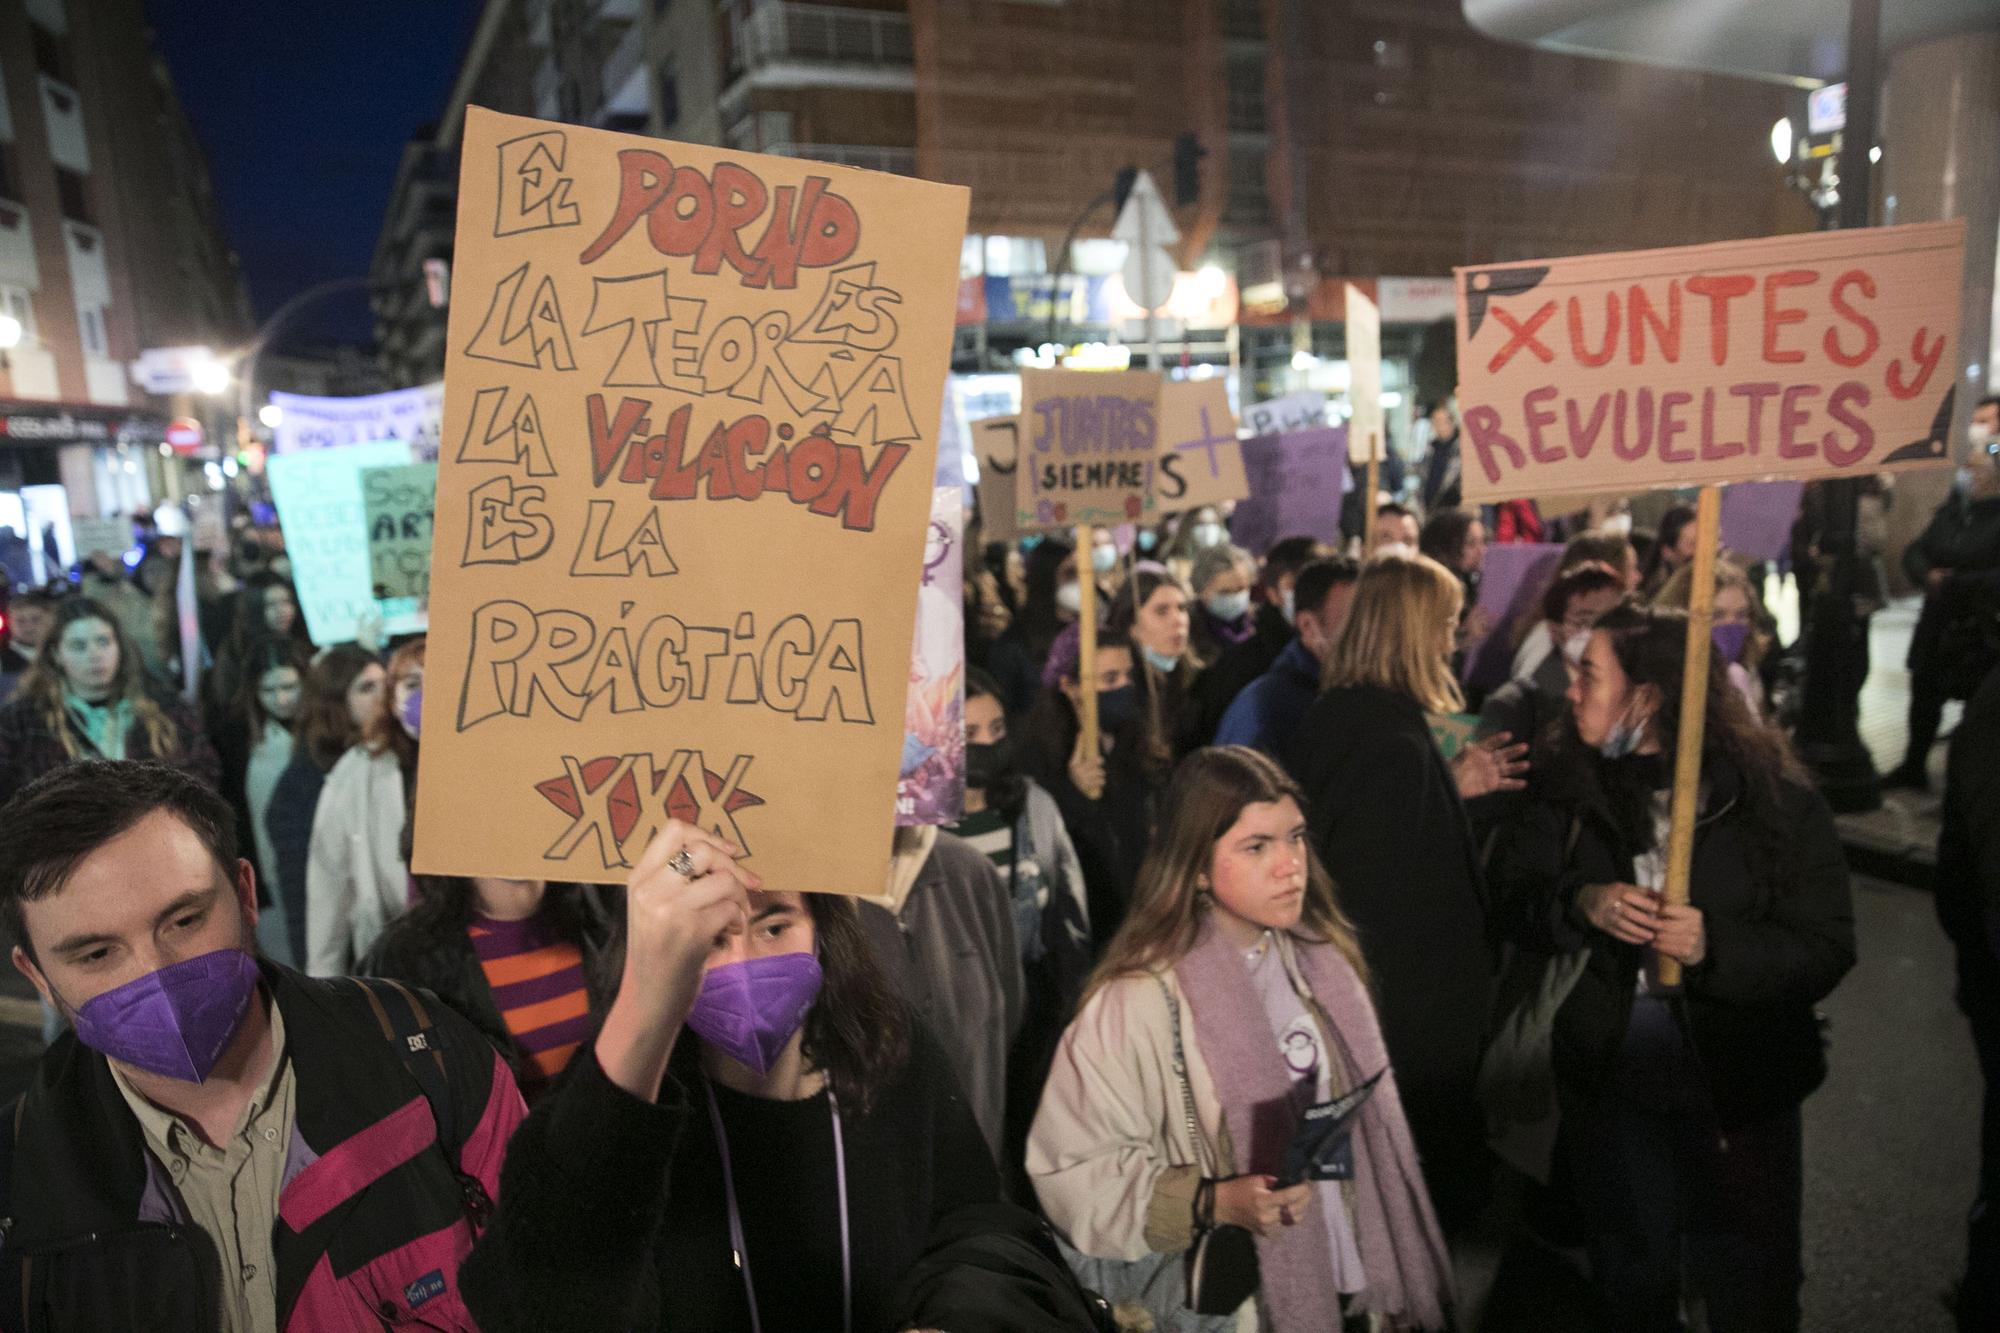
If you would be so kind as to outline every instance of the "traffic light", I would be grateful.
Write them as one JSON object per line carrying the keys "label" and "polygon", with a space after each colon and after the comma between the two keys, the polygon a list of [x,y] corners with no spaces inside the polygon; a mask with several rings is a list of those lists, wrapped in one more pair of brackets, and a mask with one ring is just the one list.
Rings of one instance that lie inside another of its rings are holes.
{"label": "traffic light", "polygon": [[1175,139],[1173,155],[1174,177],[1173,203],[1179,208],[1195,204],[1200,196],[1200,163],[1206,152],[1195,132],[1184,132]]}

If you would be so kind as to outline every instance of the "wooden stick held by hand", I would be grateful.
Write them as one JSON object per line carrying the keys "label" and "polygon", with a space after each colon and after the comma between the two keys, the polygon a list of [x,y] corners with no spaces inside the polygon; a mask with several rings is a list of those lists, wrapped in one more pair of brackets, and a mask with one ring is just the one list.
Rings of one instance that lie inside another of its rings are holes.
{"label": "wooden stick held by hand", "polygon": [[[1714,569],[1719,538],[1720,486],[1705,486],[1699,494],[1696,518],[1697,541],[1692,566],[1682,692],[1671,811],[1671,825],[1663,900],[1670,906],[1688,904],[1694,832],[1699,816],[1699,788],[1705,727],[1715,584]],[[1680,985],[1682,968],[1677,959],[1657,954],[1657,976],[1663,987]]]}

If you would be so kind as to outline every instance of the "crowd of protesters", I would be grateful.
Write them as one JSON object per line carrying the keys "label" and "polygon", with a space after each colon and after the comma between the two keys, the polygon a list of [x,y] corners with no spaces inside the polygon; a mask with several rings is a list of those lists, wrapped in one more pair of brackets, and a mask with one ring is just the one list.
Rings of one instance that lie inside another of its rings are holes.
{"label": "crowd of protesters", "polygon": [[[1690,510],[1668,509],[1655,536],[1613,513],[1462,507],[1455,417],[1438,408],[1431,456],[1341,549],[1301,536],[1249,552],[1209,507],[1139,530],[977,545],[967,573],[966,805],[953,825],[898,830],[884,882],[832,897],[765,883],[714,833],[670,822],[622,887],[411,875],[425,643],[312,645],[282,564],[256,543],[203,565],[197,637],[162,609],[178,552],[161,540],[136,570],[94,557],[67,588],[16,592],[0,684],[0,922],[50,1012],[53,1045],[0,1135],[0,1329],[1258,1329],[1467,1328],[1464,1247],[1494,1225],[1533,1225],[1589,1278],[1604,1329],[1675,1330],[1696,1306],[1712,1330],[1797,1330],[1803,1272],[1801,1106],[1827,1072],[1817,1006],[1856,959],[1848,879],[1829,812],[1795,759],[1770,693],[1781,645],[1744,569],[1719,562],[1689,902],[1663,898],[1694,540]],[[1950,762],[1939,896],[1988,1078],[2000,1083],[2000,842],[1995,830],[2000,449],[1991,451],[1906,558],[1927,592],[1908,783],[1921,782],[1942,698],[1974,695]],[[1479,597],[1488,541],[1564,541],[1560,562],[1525,617],[1508,623]],[[1499,689],[1470,688],[1469,649],[1501,634],[1512,669]],[[1982,1199],[2000,1211],[1998,1099],[1988,1095]],[[1978,1213],[1973,1264],[2000,1273],[2000,1225]],[[1961,1293],[1966,1328],[2000,1311],[1995,1278]]]}

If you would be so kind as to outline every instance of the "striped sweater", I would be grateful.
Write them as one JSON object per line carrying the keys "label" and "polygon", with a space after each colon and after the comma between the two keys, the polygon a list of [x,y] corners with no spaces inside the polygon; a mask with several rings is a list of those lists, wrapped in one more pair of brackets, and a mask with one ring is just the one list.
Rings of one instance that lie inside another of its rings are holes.
{"label": "striped sweater", "polygon": [[557,1077],[591,1029],[580,946],[559,937],[546,906],[528,918],[505,921],[476,915],[466,928],[496,1004],[522,1056],[522,1082],[533,1088]]}

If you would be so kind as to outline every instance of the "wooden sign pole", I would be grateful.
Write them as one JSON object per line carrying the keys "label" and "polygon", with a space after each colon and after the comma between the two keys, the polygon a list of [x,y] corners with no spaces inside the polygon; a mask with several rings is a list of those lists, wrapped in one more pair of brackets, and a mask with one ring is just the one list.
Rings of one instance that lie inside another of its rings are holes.
{"label": "wooden sign pole", "polygon": [[1076,565],[1080,597],[1078,613],[1079,638],[1078,677],[1079,689],[1078,706],[1083,753],[1094,757],[1099,751],[1099,729],[1095,656],[1097,640],[1095,568],[1091,558],[1094,532],[1090,524],[1076,526],[1074,561]]}
{"label": "wooden sign pole", "polygon": [[[1688,903],[1694,834],[1699,814],[1699,792],[1711,656],[1711,630],[1715,583],[1714,569],[1719,539],[1721,487],[1712,485],[1701,488],[1696,514],[1697,540],[1692,564],[1684,670],[1673,787],[1667,869],[1663,895],[1666,904],[1678,906]],[[1662,986],[1679,985],[1682,968],[1677,960],[1660,955],[1657,959],[1657,978]]]}
{"label": "wooden sign pole", "polygon": [[1364,537],[1362,559],[1366,559],[1373,553],[1377,521],[1380,469],[1380,445],[1378,440],[1371,435],[1369,456],[1366,471],[1366,490],[1363,507]]}

